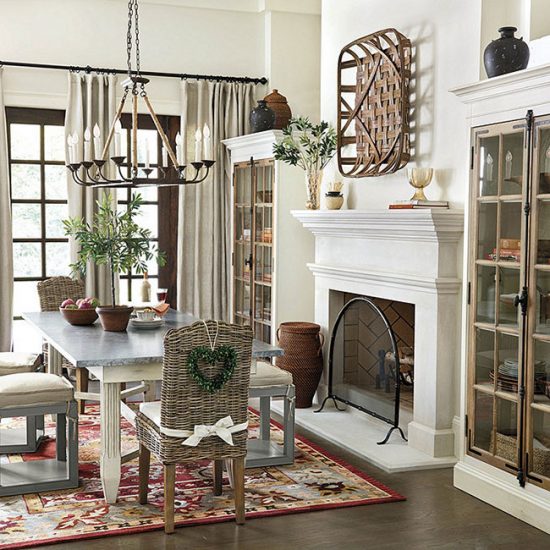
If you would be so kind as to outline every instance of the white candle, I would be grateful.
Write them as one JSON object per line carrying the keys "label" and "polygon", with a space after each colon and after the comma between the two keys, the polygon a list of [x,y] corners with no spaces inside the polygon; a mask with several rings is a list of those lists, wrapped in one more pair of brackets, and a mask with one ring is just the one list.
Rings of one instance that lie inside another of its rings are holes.
{"label": "white candle", "polygon": [[202,136],[201,129],[199,128],[198,127],[195,133],[195,162],[200,162],[201,160],[201,152],[202,154],[201,148]]}
{"label": "white candle", "polygon": [[84,160],[86,161],[90,161],[91,159],[91,132],[89,128],[90,127],[87,127],[84,133]]}
{"label": "white candle", "polygon": [[164,167],[168,167],[168,155],[167,150],[165,146],[163,146],[162,149],[162,166]]}
{"label": "white candle", "polygon": [[122,126],[120,122],[120,120],[117,120],[115,124],[115,133],[114,137],[115,145],[115,156],[120,156],[121,154],[121,138]]}
{"label": "white candle", "polygon": [[150,168],[150,158],[149,143],[148,140],[145,144],[145,168],[148,169]]}
{"label": "white candle", "polygon": [[74,149],[72,141],[72,134],[69,134],[67,137],[68,156],[68,160],[69,164],[73,164],[74,162]]}
{"label": "white candle", "polygon": [[176,145],[176,152],[177,162],[180,167],[184,164],[183,161],[182,136],[181,138],[181,135],[179,131],[176,135],[175,141]]}
{"label": "white candle", "polygon": [[102,157],[102,151],[101,134],[100,129],[97,123],[94,126],[93,130],[94,140],[93,138],[94,144],[94,159],[99,161]]}
{"label": "white candle", "polygon": [[205,124],[203,129],[204,147],[204,160],[211,160],[212,158],[211,145],[210,132],[209,128],[207,124]]}
{"label": "white candle", "polygon": [[78,149],[78,143],[79,141],[78,134],[75,132],[72,137],[73,149],[73,162],[78,163],[80,162],[80,155]]}

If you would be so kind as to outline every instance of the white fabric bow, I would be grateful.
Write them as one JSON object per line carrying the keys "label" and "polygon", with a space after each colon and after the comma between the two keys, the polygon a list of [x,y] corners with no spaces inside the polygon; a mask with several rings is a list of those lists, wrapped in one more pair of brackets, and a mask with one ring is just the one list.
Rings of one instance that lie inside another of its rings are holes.
{"label": "white fabric bow", "polygon": [[211,436],[217,436],[230,445],[234,446],[232,435],[234,433],[246,430],[248,427],[248,422],[235,425],[231,416],[227,416],[217,421],[214,425],[195,425],[193,432],[186,430],[178,430],[161,427],[160,432],[168,436],[179,438],[185,437],[186,439],[181,443],[184,445],[195,447],[200,443],[203,438]]}

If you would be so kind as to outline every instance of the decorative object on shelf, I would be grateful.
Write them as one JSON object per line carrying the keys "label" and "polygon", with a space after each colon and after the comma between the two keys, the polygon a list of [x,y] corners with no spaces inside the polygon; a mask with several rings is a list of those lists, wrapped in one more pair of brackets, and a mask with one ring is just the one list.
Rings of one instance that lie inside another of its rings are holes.
{"label": "decorative object on shelf", "polygon": [[487,75],[490,78],[524,69],[527,67],[530,55],[529,47],[523,40],[523,38],[516,38],[513,34],[517,31],[517,27],[508,26],[497,29],[501,36],[487,45],[484,52],[484,63]]}
{"label": "decorative object on shelf", "polygon": [[[206,124],[203,131],[197,129],[195,159],[190,169],[185,161],[185,146],[180,136],[176,138],[176,153],[172,147],[163,129],[151,104],[145,87],[149,80],[141,75],[140,60],[138,6],[138,0],[129,0],[128,5],[127,58],[128,77],[123,83],[124,92],[104,145],[99,127],[95,125],[92,132],[88,127],[84,134],[84,159],[78,158],[78,135],[68,135],[67,141],[69,148],[69,162],[67,166],[77,184],[86,187],[120,187],[127,188],[160,185],[182,185],[199,183],[205,180],[213,163],[210,131]],[[152,176],[155,170],[150,163],[150,150],[146,148],[143,168],[138,162],[138,101],[141,96],[163,144],[161,162],[157,169],[157,177]],[[132,127],[130,149],[130,158],[125,162],[126,158],[121,149],[121,137],[122,129],[120,119],[128,95],[132,96]],[[114,155],[110,159],[116,167],[117,177],[109,179],[106,168],[107,156],[114,139]],[[132,70],[132,51],[135,45],[136,71]],[[125,175],[123,169],[128,169],[130,175]],[[134,26],[134,36],[131,35]]]}
{"label": "decorative object on shelf", "polygon": [[324,168],[334,155],[336,147],[336,132],[327,122],[322,121],[317,125],[312,124],[308,118],[300,117],[291,119],[287,127],[283,129],[283,138],[280,143],[275,143],[273,147],[274,158],[293,166],[298,166],[306,172],[306,189],[307,195],[306,208],[313,210],[319,209],[320,190]]}
{"label": "decorative object on shelf", "polygon": [[273,128],[276,129],[284,129],[288,124],[292,116],[292,113],[287,101],[287,98],[279,93],[277,89],[274,89],[271,93],[265,96],[264,100],[269,108],[275,113],[275,120]]}
{"label": "decorative object on shelf", "polygon": [[265,100],[258,100],[258,105],[250,112],[250,120],[251,132],[255,133],[268,130],[273,129],[275,124],[276,116],[275,112],[269,107],[267,105]]}
{"label": "decorative object on shelf", "polygon": [[412,49],[410,40],[396,30],[390,28],[373,33],[349,43],[341,50],[338,60],[338,86],[339,104],[337,124],[338,144],[338,166],[341,174],[348,177],[378,176],[394,172],[404,167],[410,159],[409,118],[409,86],[411,74],[411,55]]}
{"label": "decorative object on shelf", "polygon": [[338,210],[342,207],[344,199],[343,195],[341,192],[343,187],[343,183],[339,181],[329,183],[329,188],[325,195],[325,200],[327,209],[332,210]]}
{"label": "decorative object on shelf", "polygon": [[411,200],[417,200],[426,201],[428,200],[424,193],[424,189],[430,184],[433,176],[433,168],[413,167],[415,168],[408,168],[407,171],[408,180],[411,186],[416,190],[414,194],[411,198]]}
{"label": "decorative object on shelf", "polygon": [[320,331],[320,325],[306,322],[284,322],[279,325],[277,332],[278,345],[284,349],[284,355],[276,357],[276,365],[292,374],[294,384],[296,388],[296,408],[311,408],[313,398],[320,380],[323,369],[323,361],[322,350],[324,342],[324,338]]}
{"label": "decorative object on shelf", "polygon": [[85,274],[89,261],[99,265],[108,265],[110,274],[111,296],[111,306],[100,306],[96,308],[104,330],[117,332],[126,330],[133,308],[126,306],[117,306],[115,294],[115,273],[127,272],[132,269],[141,274],[148,269],[147,262],[155,258],[161,266],[166,263],[165,255],[151,243],[151,230],[139,227],[135,221],[143,201],[141,195],[133,194],[125,210],[120,212],[109,193],[105,193],[101,200],[96,201],[98,210],[94,215],[91,224],[80,218],[71,218],[63,221],[66,236],[74,237],[80,247],[77,262],[71,265],[73,272]]}

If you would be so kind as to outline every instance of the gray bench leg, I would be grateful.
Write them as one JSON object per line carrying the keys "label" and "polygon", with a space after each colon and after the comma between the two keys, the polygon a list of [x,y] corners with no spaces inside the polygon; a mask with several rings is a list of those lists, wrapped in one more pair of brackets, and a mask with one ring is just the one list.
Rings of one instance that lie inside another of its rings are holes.
{"label": "gray bench leg", "polygon": [[271,414],[270,409],[270,405],[271,399],[269,395],[264,397],[260,397],[260,439],[266,441],[270,441],[270,418]]}
{"label": "gray bench leg", "polygon": [[67,441],[66,437],[67,429],[67,422],[65,414],[57,414],[56,429],[56,456],[57,460],[62,461],[66,461],[67,459],[66,453]]}

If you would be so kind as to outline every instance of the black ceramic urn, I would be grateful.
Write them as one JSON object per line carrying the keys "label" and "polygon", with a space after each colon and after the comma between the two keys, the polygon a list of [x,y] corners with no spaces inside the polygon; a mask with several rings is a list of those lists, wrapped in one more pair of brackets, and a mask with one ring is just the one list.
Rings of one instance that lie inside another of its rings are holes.
{"label": "black ceramic urn", "polygon": [[250,124],[252,133],[260,132],[274,128],[276,114],[272,109],[268,107],[265,100],[259,100],[256,108],[251,111],[250,116]]}
{"label": "black ceramic urn", "polygon": [[524,69],[527,67],[530,54],[528,45],[524,42],[522,38],[516,38],[513,34],[517,31],[517,27],[502,27],[497,31],[501,33],[501,37],[491,42],[486,48],[484,52],[484,63],[487,74],[489,78]]}

